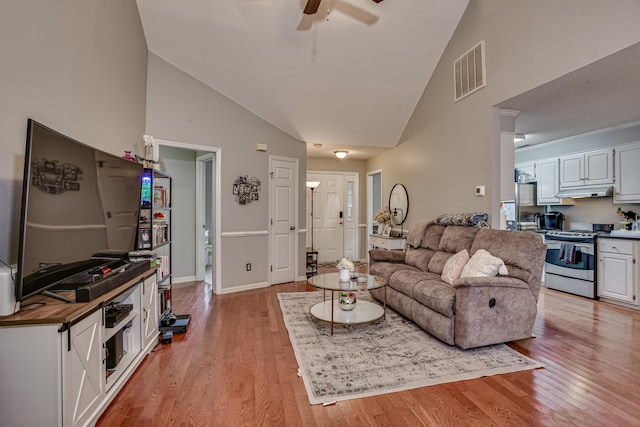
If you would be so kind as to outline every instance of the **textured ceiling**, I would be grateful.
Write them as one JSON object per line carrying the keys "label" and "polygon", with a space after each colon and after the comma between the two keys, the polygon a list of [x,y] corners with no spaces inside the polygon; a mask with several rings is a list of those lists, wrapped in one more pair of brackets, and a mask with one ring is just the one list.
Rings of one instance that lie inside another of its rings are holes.
{"label": "textured ceiling", "polygon": [[467,5],[469,0],[387,0],[377,4],[371,0],[323,0],[316,15],[307,16],[302,13],[306,0],[137,0],[149,50],[298,140],[327,147],[363,146],[380,147],[395,147]]}
{"label": "textured ceiling", "polygon": [[526,140],[522,143],[516,143],[516,146],[531,145],[552,141],[596,130],[633,122],[640,121],[640,42],[566,75],[499,104],[501,108],[521,111],[516,120],[516,133],[526,134]]}

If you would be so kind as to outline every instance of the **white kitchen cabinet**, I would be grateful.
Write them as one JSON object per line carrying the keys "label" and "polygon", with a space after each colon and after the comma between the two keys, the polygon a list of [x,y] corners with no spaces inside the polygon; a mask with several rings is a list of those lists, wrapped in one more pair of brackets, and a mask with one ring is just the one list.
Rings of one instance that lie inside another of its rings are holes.
{"label": "white kitchen cabinet", "polygon": [[615,191],[613,199],[613,203],[640,203],[640,142],[626,145],[615,147],[615,174],[616,178],[615,185]]}
{"label": "white kitchen cabinet", "polygon": [[613,149],[602,149],[568,155],[560,157],[560,189],[613,184],[614,171],[613,170]]}
{"label": "white kitchen cabinet", "polygon": [[620,302],[633,305],[638,305],[637,295],[638,285],[638,268],[636,263],[640,242],[631,240],[604,238],[599,238],[597,255],[598,263],[597,286],[599,297],[604,300],[610,300],[614,302]]}
{"label": "white kitchen cabinet", "polygon": [[536,167],[537,173],[537,205],[558,204],[562,200],[555,196],[559,190],[559,160],[557,157],[549,159],[539,160]]}
{"label": "white kitchen cabinet", "polygon": [[515,164],[515,169],[519,170],[518,171],[520,175],[521,174],[525,173],[529,175],[529,179],[534,181],[537,177],[536,172],[536,162],[532,161],[529,162],[522,162]]}

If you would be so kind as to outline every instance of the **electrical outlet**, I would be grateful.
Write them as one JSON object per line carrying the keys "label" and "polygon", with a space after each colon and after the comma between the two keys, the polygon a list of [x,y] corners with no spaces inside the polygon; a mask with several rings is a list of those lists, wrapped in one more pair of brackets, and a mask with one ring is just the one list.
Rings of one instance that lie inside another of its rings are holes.
{"label": "electrical outlet", "polygon": [[251,267],[252,267],[251,263],[246,263],[246,271],[251,271]]}

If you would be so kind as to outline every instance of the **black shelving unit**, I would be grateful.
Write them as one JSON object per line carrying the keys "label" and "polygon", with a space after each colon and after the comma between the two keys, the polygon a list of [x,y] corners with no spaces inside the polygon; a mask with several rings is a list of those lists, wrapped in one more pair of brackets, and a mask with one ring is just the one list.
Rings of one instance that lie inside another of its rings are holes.
{"label": "black shelving unit", "polygon": [[138,250],[151,250],[157,255],[159,266],[157,279],[159,296],[159,317],[163,317],[172,312],[171,302],[172,282],[172,272],[171,263],[172,255],[171,222],[172,177],[160,171],[153,169],[145,169],[143,176],[143,186],[138,233]]}

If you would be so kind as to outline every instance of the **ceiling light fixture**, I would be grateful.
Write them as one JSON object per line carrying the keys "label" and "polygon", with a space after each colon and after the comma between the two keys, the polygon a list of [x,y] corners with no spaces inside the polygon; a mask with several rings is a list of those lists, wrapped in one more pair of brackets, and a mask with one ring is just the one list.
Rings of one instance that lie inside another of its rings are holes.
{"label": "ceiling light fixture", "polygon": [[334,151],[335,156],[340,159],[344,159],[348,153],[349,152],[344,150]]}
{"label": "ceiling light fixture", "polygon": [[514,136],[514,142],[517,142],[524,141],[526,138],[524,134],[515,133]]}

